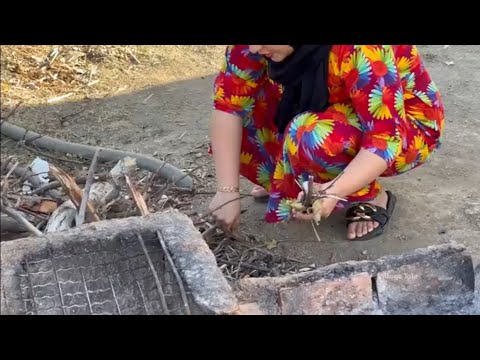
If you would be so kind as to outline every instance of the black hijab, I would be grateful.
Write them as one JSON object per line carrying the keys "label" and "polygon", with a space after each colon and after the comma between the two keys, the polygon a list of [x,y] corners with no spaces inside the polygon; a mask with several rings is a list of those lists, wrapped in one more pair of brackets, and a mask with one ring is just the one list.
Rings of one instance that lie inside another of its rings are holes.
{"label": "black hijab", "polygon": [[290,45],[295,49],[291,55],[281,62],[274,62],[269,59],[269,77],[274,81],[284,87],[284,91],[276,115],[275,122],[280,133],[284,132],[289,123],[295,116],[307,111],[318,112],[325,111],[329,105],[329,93],[327,84],[328,72],[328,61],[331,45]]}

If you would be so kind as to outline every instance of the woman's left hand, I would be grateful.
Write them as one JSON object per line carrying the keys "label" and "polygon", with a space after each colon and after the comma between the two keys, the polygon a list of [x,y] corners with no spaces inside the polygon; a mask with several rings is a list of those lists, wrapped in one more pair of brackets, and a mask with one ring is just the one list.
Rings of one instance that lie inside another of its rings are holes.
{"label": "woman's left hand", "polygon": [[[310,221],[316,219],[320,214],[320,218],[323,219],[328,218],[335,208],[339,200],[332,198],[325,198],[321,200],[321,205],[318,209],[317,214],[314,213],[310,214],[303,213],[293,210],[293,218],[298,220],[305,221]],[[329,186],[331,182],[323,184],[319,184],[315,183],[314,186],[314,192],[323,190]],[[298,200],[302,200],[305,192],[301,191],[298,196]]]}

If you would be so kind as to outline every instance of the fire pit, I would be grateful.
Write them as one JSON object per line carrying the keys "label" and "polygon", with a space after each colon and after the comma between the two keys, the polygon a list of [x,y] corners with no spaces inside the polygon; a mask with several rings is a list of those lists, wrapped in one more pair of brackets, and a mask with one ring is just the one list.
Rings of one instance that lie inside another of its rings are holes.
{"label": "fire pit", "polygon": [[1,248],[2,269],[1,314],[122,314],[166,315],[195,314],[246,314],[285,315],[306,314],[467,314],[480,313],[478,293],[479,268],[475,271],[468,249],[458,244],[443,244],[395,256],[389,256],[373,261],[353,261],[335,264],[305,272],[273,276],[244,278],[229,282],[214,254],[193,224],[191,219],[177,211],[171,210],[146,216],[98,222],[61,232],[2,243]]}
{"label": "fire pit", "polygon": [[236,300],[227,282],[216,265],[215,259],[200,235],[187,217],[175,211],[144,217],[134,217],[126,219],[105,221],[37,238],[29,238],[1,244],[2,256],[2,313],[7,314],[141,314],[145,315],[214,314],[229,313],[235,309]]}

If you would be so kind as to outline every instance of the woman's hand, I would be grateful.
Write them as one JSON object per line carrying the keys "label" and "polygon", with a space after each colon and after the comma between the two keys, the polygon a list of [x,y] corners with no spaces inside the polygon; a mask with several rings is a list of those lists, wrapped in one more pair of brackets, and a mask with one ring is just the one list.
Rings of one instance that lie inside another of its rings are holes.
{"label": "woman's hand", "polygon": [[230,232],[238,227],[240,220],[241,206],[239,198],[240,198],[240,193],[235,193],[217,192],[211,202],[209,206],[209,211],[213,211],[212,215],[215,219],[216,223],[222,230],[226,232]]}
{"label": "woman's hand", "polygon": [[[293,213],[293,218],[303,221],[309,221],[320,218],[323,219],[328,218],[335,208],[339,200],[332,198],[325,198],[321,200],[321,206],[317,208],[315,213],[308,214],[299,212],[294,210]],[[329,187],[329,185],[334,181],[332,181],[322,184],[314,183],[313,189],[313,193],[321,191]],[[299,194],[297,199],[301,201],[304,197],[304,193],[302,190]]]}

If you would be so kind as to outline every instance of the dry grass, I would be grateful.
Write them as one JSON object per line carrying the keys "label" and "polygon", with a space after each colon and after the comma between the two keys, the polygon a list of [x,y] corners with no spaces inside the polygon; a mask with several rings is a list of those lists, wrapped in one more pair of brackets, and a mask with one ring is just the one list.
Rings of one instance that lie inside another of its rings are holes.
{"label": "dry grass", "polygon": [[32,46],[1,46],[0,64],[2,69],[1,82],[2,106],[10,107],[20,101],[32,105],[65,100],[77,100],[86,98],[105,97],[129,89],[153,85],[152,81],[159,83],[207,75],[217,71],[225,46],[199,45],[192,46],[176,45],[147,46],[85,45],[74,46],[66,45]]}

